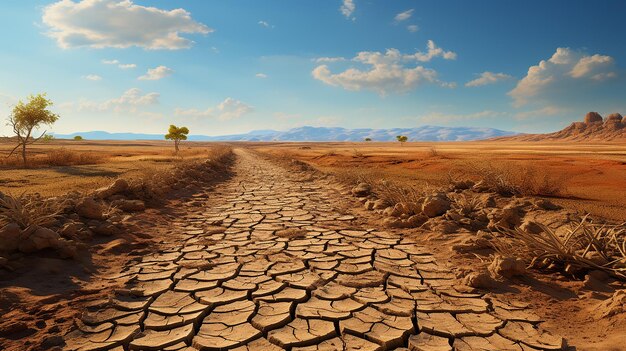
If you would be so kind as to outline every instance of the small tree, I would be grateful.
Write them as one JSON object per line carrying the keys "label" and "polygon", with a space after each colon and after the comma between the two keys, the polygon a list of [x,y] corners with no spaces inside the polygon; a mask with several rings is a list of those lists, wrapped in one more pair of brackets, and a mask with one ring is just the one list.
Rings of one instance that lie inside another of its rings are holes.
{"label": "small tree", "polygon": [[77,135],[73,137],[73,140],[76,141],[80,141],[84,140],[82,136],[78,135]]}
{"label": "small tree", "polygon": [[398,140],[401,144],[402,147],[403,145],[408,139],[408,137],[407,136],[399,135],[397,137],[396,135],[397,142]]}
{"label": "small tree", "polygon": [[372,139],[368,137],[363,140],[367,142],[373,141],[372,140]]}
{"label": "small tree", "polygon": [[54,140],[55,139],[53,135],[49,134],[44,134],[42,138],[42,142],[50,142]]}
{"label": "small tree", "polygon": [[189,134],[189,129],[186,127],[180,127],[180,128],[174,125],[170,125],[169,129],[168,130],[168,134],[165,135],[165,139],[172,140],[174,141],[175,151],[177,155],[179,151],[179,144],[181,140],[187,140],[187,134]]}
{"label": "small tree", "polygon": [[26,103],[19,101],[13,110],[8,120],[8,125],[12,127],[17,139],[18,143],[9,155],[9,157],[17,150],[21,148],[22,159],[25,167],[27,162],[27,145],[35,143],[45,135],[46,131],[36,138],[32,136],[33,130],[38,128],[42,125],[50,125],[57,121],[59,116],[48,110],[48,107],[52,106],[53,102],[47,99],[45,94],[30,95]]}

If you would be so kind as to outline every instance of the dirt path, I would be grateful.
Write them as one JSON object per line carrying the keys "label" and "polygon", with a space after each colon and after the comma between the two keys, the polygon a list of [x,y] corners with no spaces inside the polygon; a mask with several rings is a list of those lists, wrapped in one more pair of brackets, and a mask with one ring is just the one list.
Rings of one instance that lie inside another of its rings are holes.
{"label": "dirt path", "polygon": [[414,350],[561,350],[565,345],[562,339],[545,332],[538,326],[540,319],[521,304],[507,304],[486,296],[466,292],[459,287],[449,269],[437,263],[431,254],[412,240],[380,230],[355,227],[354,217],[343,213],[337,205],[345,201],[340,193],[320,180],[306,180],[281,167],[243,150],[237,150],[236,176],[216,189],[210,204],[190,208],[185,217],[171,225],[178,233],[174,238],[164,238],[164,251],[129,266],[115,278],[124,282],[127,288],[114,291],[108,305],[93,307],[85,313],[76,330],[66,336],[67,350],[370,350],[393,350],[404,347]]}

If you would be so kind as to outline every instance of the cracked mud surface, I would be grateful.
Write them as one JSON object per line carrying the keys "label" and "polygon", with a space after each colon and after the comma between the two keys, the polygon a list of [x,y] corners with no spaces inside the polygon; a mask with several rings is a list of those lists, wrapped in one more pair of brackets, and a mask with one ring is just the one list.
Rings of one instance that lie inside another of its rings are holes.
{"label": "cracked mud surface", "polygon": [[[243,150],[237,150],[236,176],[211,193],[211,205],[190,207],[185,216],[171,224],[179,236],[158,254],[144,257],[112,278],[125,283],[126,288],[115,291],[109,304],[85,312],[76,329],[66,336],[67,350],[399,350],[558,350],[566,348],[564,340],[542,329],[539,318],[522,304],[505,303],[481,294],[471,293],[459,286],[449,268],[437,262],[427,249],[409,238],[374,228],[359,228],[352,223],[355,217],[338,210],[336,205],[346,200],[324,180],[303,180],[299,175]],[[199,194],[195,201],[206,201],[206,195]]]}

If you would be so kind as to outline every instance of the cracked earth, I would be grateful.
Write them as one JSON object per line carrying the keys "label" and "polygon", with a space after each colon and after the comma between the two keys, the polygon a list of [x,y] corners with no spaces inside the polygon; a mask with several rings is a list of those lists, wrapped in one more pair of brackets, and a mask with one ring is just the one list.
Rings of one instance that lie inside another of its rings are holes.
{"label": "cracked earth", "polygon": [[200,193],[191,200],[203,206],[184,206],[185,215],[171,225],[176,237],[167,239],[162,250],[129,265],[117,275],[107,278],[119,281],[125,288],[111,292],[112,298],[106,305],[89,308],[77,322],[77,329],[66,336],[67,350],[318,350],[501,350],[560,350],[566,347],[564,340],[542,329],[540,319],[524,304],[498,301],[493,296],[470,292],[460,286],[448,267],[437,262],[427,248],[408,237],[371,227],[360,228],[354,215],[345,213],[337,205],[346,202],[345,197],[328,180],[308,179],[303,181],[302,175],[243,150],[236,150],[237,158],[234,177],[209,193]]}

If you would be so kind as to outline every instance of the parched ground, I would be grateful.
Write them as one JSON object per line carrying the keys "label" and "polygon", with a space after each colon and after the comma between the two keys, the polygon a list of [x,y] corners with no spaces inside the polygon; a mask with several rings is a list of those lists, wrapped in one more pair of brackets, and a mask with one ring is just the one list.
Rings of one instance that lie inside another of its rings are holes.
{"label": "parched ground", "polygon": [[[105,289],[110,297],[83,308],[85,313],[76,323],[76,329],[64,337],[65,345],[56,348],[67,350],[391,350],[406,348],[413,350],[565,350],[565,340],[544,330],[540,318],[525,303],[469,291],[457,282],[449,267],[436,258],[428,248],[409,236],[383,230],[365,214],[350,211],[350,201],[332,181],[311,177],[263,159],[239,148],[234,177],[210,193],[201,192],[188,201],[177,205],[181,217],[168,223],[154,223],[154,232],[167,228],[170,234],[162,238],[159,253],[142,256],[106,278],[115,288]],[[24,350],[23,345],[14,344],[7,350]]]}

